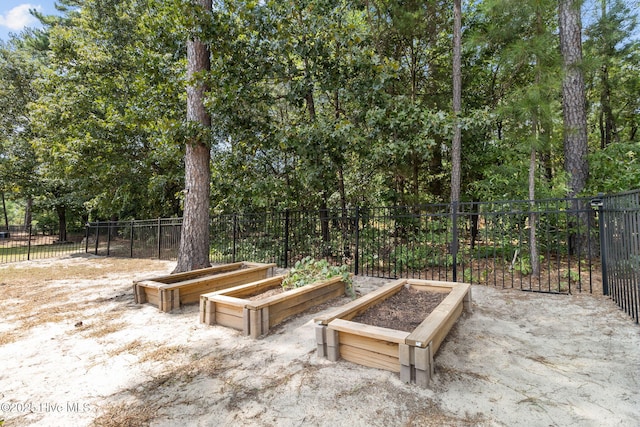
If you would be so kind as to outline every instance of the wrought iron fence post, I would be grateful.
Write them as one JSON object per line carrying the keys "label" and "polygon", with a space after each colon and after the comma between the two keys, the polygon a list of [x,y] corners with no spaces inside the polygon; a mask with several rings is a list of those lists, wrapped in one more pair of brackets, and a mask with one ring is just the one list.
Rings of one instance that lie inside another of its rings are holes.
{"label": "wrought iron fence post", "polygon": [[111,240],[112,226],[112,222],[110,219],[107,223],[107,257],[111,256],[110,255],[110,246]]}
{"label": "wrought iron fence post", "polygon": [[458,216],[458,208],[459,202],[455,201],[451,204],[452,208],[452,240],[451,244],[452,264],[453,262],[452,271],[452,278],[453,282],[457,282],[457,267],[458,241],[458,222],[457,224]]}
{"label": "wrought iron fence post", "polygon": [[85,253],[88,253],[88,248],[89,234],[89,230],[90,224],[88,221],[85,225]]}
{"label": "wrought iron fence post", "polygon": [[360,220],[360,213],[359,206],[356,206],[355,211],[355,244],[354,267],[354,274],[357,275],[359,274],[359,242]]}
{"label": "wrought iron fence post", "polygon": [[30,260],[31,241],[32,229],[32,224],[29,224],[28,231],[29,229],[28,242],[28,247],[27,260]]}
{"label": "wrought iron fence post", "polygon": [[98,255],[99,235],[100,235],[100,223],[98,220],[96,223],[96,238],[94,252],[95,255]]}
{"label": "wrought iron fence post", "polygon": [[283,260],[283,268],[288,268],[288,264],[289,242],[289,237],[290,217],[290,213],[289,209],[285,209],[285,218],[284,237]]}
{"label": "wrought iron fence post", "polygon": [[236,254],[237,246],[236,248],[237,230],[237,214],[233,214],[233,241],[232,258],[232,262],[236,263]]}
{"label": "wrought iron fence post", "polygon": [[600,246],[601,271],[602,275],[602,281],[603,295],[609,295],[608,283],[607,266],[606,257],[607,259],[605,228],[605,224],[603,216],[604,209],[603,208],[603,194],[599,193],[597,198],[591,199],[591,206],[598,212],[598,222]]}
{"label": "wrought iron fence post", "polygon": [[157,249],[158,259],[161,259],[161,219],[160,216],[157,220],[157,229],[158,227],[157,236]]}
{"label": "wrought iron fence post", "polygon": [[134,238],[134,228],[135,220],[132,220],[131,222],[130,235],[130,258],[133,258],[133,254]]}

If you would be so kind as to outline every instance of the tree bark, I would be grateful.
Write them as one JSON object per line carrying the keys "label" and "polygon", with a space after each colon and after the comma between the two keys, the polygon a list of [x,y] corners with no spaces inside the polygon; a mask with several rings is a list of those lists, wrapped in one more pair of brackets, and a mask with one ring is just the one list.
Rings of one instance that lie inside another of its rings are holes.
{"label": "tree bark", "polygon": [[30,195],[26,200],[25,212],[24,217],[24,225],[25,231],[28,231],[30,226],[32,222],[32,213],[33,199]]}
{"label": "tree bark", "polygon": [[59,225],[58,236],[58,242],[67,242],[67,234],[66,211],[66,207],[63,205],[56,205],[55,208],[58,218]]}
{"label": "tree bark", "polygon": [[[208,46],[195,37],[187,42],[187,123],[191,122],[197,131],[186,140],[185,163],[185,190],[183,222],[176,266],[174,273],[193,270],[210,266],[209,255],[209,234],[210,182],[211,177],[210,166],[210,146],[207,135],[211,125],[211,119],[204,105],[204,97],[208,87],[200,81],[198,74],[210,70],[210,52]],[[211,0],[194,0],[194,4],[201,7],[205,12],[210,12],[212,8]]]}
{"label": "tree bark", "polygon": [[6,231],[9,231],[9,224],[7,211],[6,209],[5,196],[4,192],[0,192],[1,199],[2,201],[2,205],[4,217],[5,227]]}
{"label": "tree bark", "polygon": [[584,189],[588,178],[586,101],[584,77],[581,67],[582,59],[580,2],[576,0],[559,0],[559,27],[561,51],[563,62],[562,102],[563,106],[565,169],[569,176],[569,196],[574,197]]}
{"label": "tree bark", "polygon": [[[576,197],[585,188],[588,177],[588,151],[585,86],[583,73],[581,68],[582,60],[580,0],[559,0],[559,26],[560,44],[563,61],[562,103],[563,107],[565,171],[568,175],[568,197]],[[587,253],[589,240],[586,235],[589,215],[586,211],[582,212],[583,208],[579,199],[575,199],[572,203],[575,219],[570,221],[571,229],[579,230],[569,235],[569,253]]]}
{"label": "tree bark", "polygon": [[[533,276],[538,276],[540,272],[540,265],[537,247],[537,214],[534,212],[535,208],[535,173],[537,164],[536,157],[536,149],[532,145],[530,154],[529,175],[529,196],[530,210],[529,219],[530,257],[532,272]],[[534,126],[536,126],[534,119]]]}
{"label": "tree bark", "polygon": [[454,135],[452,143],[452,162],[451,185],[451,204],[458,203],[460,199],[461,183],[461,130],[458,119],[461,109],[461,0],[454,0],[454,19],[453,42],[453,111],[455,123],[454,126]]}
{"label": "tree bark", "polygon": [[[453,54],[452,69],[453,79],[452,83],[453,87],[452,101],[454,120],[454,134],[452,142],[452,161],[451,184],[451,217],[453,229],[452,244],[451,242],[450,251],[453,257],[453,264],[456,265],[458,248],[457,218],[459,206],[461,187],[461,128],[459,122],[459,116],[461,109],[461,4],[461,0],[454,0]],[[453,280],[457,282],[457,275],[454,267],[453,276]]]}

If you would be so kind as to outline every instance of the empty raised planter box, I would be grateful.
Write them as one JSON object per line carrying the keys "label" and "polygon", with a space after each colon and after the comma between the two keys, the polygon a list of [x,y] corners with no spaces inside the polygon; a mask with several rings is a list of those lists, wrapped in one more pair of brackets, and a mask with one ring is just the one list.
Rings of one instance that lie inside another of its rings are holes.
{"label": "empty raised planter box", "polygon": [[[368,294],[314,319],[316,326],[316,337],[318,356],[334,361],[340,358],[366,366],[398,372],[403,381],[416,383],[424,387],[428,386],[433,374],[433,357],[451,328],[462,312],[471,310],[471,289],[469,284],[426,280],[401,279],[387,284]],[[372,307],[384,301],[400,291],[407,286],[418,291],[444,293],[448,294],[416,328],[410,332],[359,323],[351,320]]]}
{"label": "empty raised planter box", "polygon": [[269,296],[261,297],[264,293],[281,287],[285,276],[277,276],[256,282],[202,295],[200,299],[200,318],[202,323],[212,325],[216,324],[240,330],[246,335],[256,338],[267,333],[273,327],[288,318],[327,301],[345,294],[347,287],[342,277],[336,277],[306,285]]}
{"label": "empty raised planter box", "polygon": [[200,295],[210,292],[257,281],[273,275],[275,264],[269,264],[245,262],[237,262],[186,272],[173,274],[137,281],[133,284],[135,302],[140,304],[147,303],[158,306],[161,311],[168,312],[177,308],[182,304],[197,303],[200,299]]}

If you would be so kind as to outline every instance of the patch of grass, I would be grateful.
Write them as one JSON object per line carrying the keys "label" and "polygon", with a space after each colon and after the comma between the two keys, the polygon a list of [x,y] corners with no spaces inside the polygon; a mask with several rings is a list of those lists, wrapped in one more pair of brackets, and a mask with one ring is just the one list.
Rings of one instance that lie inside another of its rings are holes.
{"label": "patch of grass", "polygon": [[149,425],[157,413],[157,409],[149,405],[131,404],[121,403],[119,404],[109,405],[103,410],[101,415],[94,419],[92,426],[97,427],[119,427],[123,426],[134,427],[145,427]]}
{"label": "patch of grass", "polygon": [[108,352],[109,356],[114,357],[124,353],[136,354],[144,349],[144,348],[152,344],[149,343],[145,343],[138,339],[132,341],[123,345],[123,346],[113,349]]}
{"label": "patch of grass", "polygon": [[7,332],[3,333],[0,334],[0,346],[12,343],[16,341],[21,338],[21,335],[12,331],[11,332]]}
{"label": "patch of grass", "polygon": [[24,263],[4,266],[0,266],[3,283],[8,284],[34,285],[39,282],[46,282],[54,280],[88,280],[105,278],[111,273],[124,274],[129,273],[138,274],[142,271],[162,269],[165,263],[160,261],[147,259],[98,258],[89,260],[82,258],[70,258],[63,263],[58,262],[38,261],[26,264]]}
{"label": "patch of grass", "polygon": [[140,358],[139,362],[162,362],[172,360],[176,358],[176,356],[184,355],[186,351],[185,347],[179,346],[162,346],[152,351],[144,353]]}
{"label": "patch of grass", "polygon": [[128,325],[124,322],[115,322],[113,323],[102,324],[99,328],[93,329],[87,329],[88,333],[87,333],[86,337],[95,338],[100,338],[113,333],[118,332],[125,328]]}

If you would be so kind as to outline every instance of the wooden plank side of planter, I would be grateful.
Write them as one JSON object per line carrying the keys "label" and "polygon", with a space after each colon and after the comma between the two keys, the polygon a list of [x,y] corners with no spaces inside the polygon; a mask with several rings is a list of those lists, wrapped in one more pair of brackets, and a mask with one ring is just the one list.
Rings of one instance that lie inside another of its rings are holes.
{"label": "wooden plank side of planter", "polygon": [[242,331],[243,330],[244,318],[243,313],[244,307],[233,304],[226,304],[222,302],[214,302],[215,324],[231,328]]}
{"label": "wooden plank side of planter", "polygon": [[207,278],[195,279],[190,283],[181,282],[171,285],[165,285],[165,287],[180,287],[181,303],[186,304],[198,302],[202,294],[208,292],[215,291],[243,284],[257,281],[265,278],[268,272],[268,267],[257,267],[229,272]]}
{"label": "wooden plank side of planter", "polygon": [[144,281],[156,282],[165,284],[169,284],[177,282],[184,281],[196,278],[210,275],[214,275],[219,273],[241,269],[245,265],[256,265],[256,263],[235,262],[201,269],[178,273],[146,279]]}
{"label": "wooden plank side of planter", "polygon": [[201,295],[202,297],[211,298],[218,295],[228,296],[238,298],[246,298],[269,290],[270,289],[280,286],[285,276],[281,275],[276,276],[224,289]]}
{"label": "wooden plank side of planter", "polygon": [[341,319],[335,319],[328,324],[329,329],[331,329],[347,333],[360,335],[368,338],[396,343],[396,344],[405,343],[406,339],[410,333],[402,331],[359,323]]}
{"label": "wooden plank side of planter", "polygon": [[[449,294],[433,311],[407,338],[406,343],[412,346],[419,347],[425,347],[439,335],[439,342],[434,341],[433,348],[434,355],[441,342],[462,312],[464,300],[471,286],[466,283],[457,283],[451,290]],[[446,329],[446,332],[442,332]]]}
{"label": "wooden plank side of planter", "polygon": [[217,318],[218,312],[223,315],[229,315],[242,318],[245,300],[243,299],[221,295],[202,295],[200,301],[200,322],[210,325],[218,323]]}
{"label": "wooden plank side of planter", "polygon": [[[333,278],[317,282],[286,291],[286,292],[257,300],[248,302],[247,307],[251,309],[260,309],[266,307],[271,307],[273,304],[278,303],[283,300],[294,299],[301,295],[311,292],[315,289],[325,287],[332,283],[342,282],[342,277],[335,277]],[[301,298],[307,298],[306,295]]]}
{"label": "wooden plank side of planter", "polygon": [[[275,326],[291,316],[298,314],[310,308],[321,304],[334,298],[344,295],[346,290],[346,285],[339,277],[338,280],[332,280],[308,287],[303,287],[277,295],[272,298],[272,302],[269,306],[269,327]],[[282,297],[277,299],[274,297]],[[249,303],[248,307],[252,306]]]}
{"label": "wooden plank side of planter", "polygon": [[408,284],[420,286],[431,286],[451,288],[455,287],[458,285],[464,284],[464,282],[460,282],[442,281],[430,279],[420,279],[410,278],[406,280]]}
{"label": "wooden plank side of planter", "polygon": [[146,302],[155,306],[159,306],[159,292],[157,288],[152,288],[142,287],[142,292],[144,293],[145,297],[144,302]]}
{"label": "wooden plank side of planter", "polygon": [[[340,357],[348,361],[369,367],[382,369],[394,372],[400,372],[400,362],[396,351],[396,356],[389,355],[370,350],[368,344],[364,347],[357,345],[356,346],[346,343],[356,343],[351,341],[348,333],[339,332],[339,349]],[[360,337],[359,344],[367,341],[367,339]],[[396,348],[399,345],[395,344]]]}
{"label": "wooden plank side of planter", "polygon": [[432,344],[432,349],[434,354],[437,352],[441,344],[444,340],[455,323],[459,318],[463,311],[463,304],[461,301],[452,311],[447,319],[440,327],[437,332],[434,336],[431,342]]}
{"label": "wooden plank side of planter", "polygon": [[[244,298],[261,293],[280,286],[285,276],[280,275],[250,283],[248,283],[233,287],[200,295],[200,322],[211,325],[215,324],[217,302],[227,307],[234,307],[233,310],[238,312],[232,314],[239,317],[244,317],[243,311],[246,311],[245,306],[250,301]],[[238,329],[242,330],[245,328],[241,327]],[[233,313],[223,313],[227,315]],[[248,322],[247,318],[244,322]]]}
{"label": "wooden plank side of planter", "polygon": [[348,345],[352,347],[355,347],[389,356],[397,359],[399,354],[399,344],[396,342],[365,337],[361,335],[357,335],[346,333],[340,333],[340,337],[339,340],[340,344]]}
{"label": "wooden plank side of planter", "polygon": [[152,280],[142,280],[140,281],[134,281],[134,286],[136,286],[146,288],[152,288],[156,289],[166,284],[161,282]]}
{"label": "wooden plank side of planter", "polygon": [[422,291],[438,293],[448,293],[456,286],[451,282],[443,282],[427,280],[423,280],[409,279],[407,282],[410,287],[417,290]]}
{"label": "wooden plank side of planter", "polygon": [[326,325],[336,319],[340,319],[349,320],[364,312],[370,307],[382,301],[392,295],[400,291],[407,282],[407,279],[399,279],[383,286],[361,297],[318,317],[314,318],[314,323],[319,324]]}

